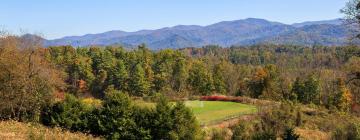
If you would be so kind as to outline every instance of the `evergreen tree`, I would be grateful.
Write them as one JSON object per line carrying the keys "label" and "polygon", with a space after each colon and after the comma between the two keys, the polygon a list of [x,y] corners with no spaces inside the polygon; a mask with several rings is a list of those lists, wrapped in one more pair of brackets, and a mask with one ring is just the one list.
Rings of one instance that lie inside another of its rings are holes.
{"label": "evergreen tree", "polygon": [[168,101],[165,97],[162,96],[156,106],[155,112],[154,113],[154,117],[152,129],[157,130],[155,131],[151,131],[151,135],[152,135],[154,139],[171,139],[171,135],[170,131],[172,130],[174,124],[173,123],[173,117],[171,113],[172,109]]}
{"label": "evergreen tree", "polygon": [[116,89],[122,91],[127,91],[128,87],[128,84],[127,84],[129,77],[125,64],[122,60],[118,60],[116,65],[112,72],[113,84]]}
{"label": "evergreen tree", "polygon": [[140,139],[149,138],[149,131],[139,131],[136,123],[133,117],[133,113],[132,111],[134,107],[129,96],[116,90],[112,86],[106,90],[105,97],[103,105],[103,109],[99,110],[99,114],[95,116],[98,116],[93,121],[98,123],[94,123],[95,126],[90,128],[93,133],[106,136],[107,139]]}
{"label": "evergreen tree", "polygon": [[201,131],[199,126],[192,112],[189,108],[187,108],[183,102],[177,102],[175,106],[173,108],[171,112],[171,116],[173,116],[173,127],[171,133],[170,131],[171,137],[172,139],[191,140],[199,139],[200,136],[199,133]]}
{"label": "evergreen tree", "polygon": [[135,96],[139,96],[148,95],[146,94],[150,93],[150,84],[147,80],[145,76],[145,72],[141,64],[136,64],[133,69],[130,77],[129,90],[130,93]]}

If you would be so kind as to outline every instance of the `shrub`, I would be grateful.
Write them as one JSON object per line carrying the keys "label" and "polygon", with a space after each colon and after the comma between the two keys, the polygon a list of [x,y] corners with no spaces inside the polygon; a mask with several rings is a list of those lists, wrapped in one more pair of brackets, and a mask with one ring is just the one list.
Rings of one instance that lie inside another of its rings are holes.
{"label": "shrub", "polygon": [[339,140],[356,140],[360,139],[360,125],[355,123],[351,123],[345,126],[341,126],[336,129],[333,133],[332,139]]}
{"label": "shrub", "polygon": [[[41,119],[43,124],[54,127],[57,126],[74,131],[80,131],[99,136],[103,136],[108,139],[197,139],[201,138],[200,127],[197,122],[190,109],[185,106],[183,102],[179,102],[174,105],[170,104],[164,97],[160,98],[155,110],[147,108],[143,108],[133,105],[132,101],[128,95],[113,89],[106,90],[105,99],[101,102],[95,99],[86,99],[80,100],[71,95],[67,95],[64,101],[56,103],[43,110]],[[100,102],[102,106],[98,106]]]}
{"label": "shrub", "polygon": [[239,125],[234,128],[233,128],[232,132],[233,130],[232,140],[247,140],[251,138],[251,131],[253,131],[250,125],[249,125],[245,122],[241,122]]}
{"label": "shrub", "polygon": [[115,90],[107,90],[105,96],[103,104],[103,108],[95,110],[92,114],[94,115],[90,119],[92,125],[93,126],[89,127],[90,132],[96,135],[100,135],[104,136],[109,139],[149,139],[149,132],[138,128],[136,123],[133,117],[133,113],[132,111],[134,107],[129,96],[128,95]]}
{"label": "shrub", "polygon": [[86,129],[85,127],[86,123],[84,119],[92,109],[81,103],[75,96],[68,94],[65,95],[65,99],[63,102],[59,102],[52,105],[48,107],[43,109],[41,116],[41,122],[46,125],[51,126],[57,126],[71,130],[76,131],[80,131]]}

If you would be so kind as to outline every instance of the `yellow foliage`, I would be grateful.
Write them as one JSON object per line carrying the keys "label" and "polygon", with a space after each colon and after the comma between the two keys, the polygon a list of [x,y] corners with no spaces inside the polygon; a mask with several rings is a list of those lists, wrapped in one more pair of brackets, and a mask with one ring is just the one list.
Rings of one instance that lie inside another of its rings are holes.
{"label": "yellow foliage", "polygon": [[96,140],[101,138],[97,138],[81,133],[73,133],[57,128],[48,128],[38,124],[22,123],[14,121],[1,121],[0,124],[0,139],[9,140],[17,139],[15,140],[32,139],[41,139],[48,140],[46,139],[57,140],[88,140],[92,139]]}
{"label": "yellow foliage", "polygon": [[266,77],[267,77],[268,74],[267,73],[265,69],[263,68],[258,68],[254,76],[254,79],[257,80],[262,80]]}
{"label": "yellow foliage", "polygon": [[88,106],[100,107],[102,103],[102,101],[98,99],[90,98],[85,98],[81,100],[82,103]]}

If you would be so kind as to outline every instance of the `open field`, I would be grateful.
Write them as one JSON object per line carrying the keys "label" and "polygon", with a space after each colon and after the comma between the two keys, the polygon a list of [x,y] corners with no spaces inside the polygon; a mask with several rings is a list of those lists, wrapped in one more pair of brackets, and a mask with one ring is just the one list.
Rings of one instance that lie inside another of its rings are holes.
{"label": "open field", "polygon": [[238,103],[233,102],[213,101],[189,101],[185,102],[185,104],[192,109],[194,114],[198,119],[201,124],[204,125],[211,123],[215,123],[219,121],[221,121],[242,115],[247,114],[255,113],[257,110],[255,106]]}
{"label": "open field", "polygon": [[72,133],[68,131],[64,131],[58,128],[48,128],[39,124],[21,123],[22,122],[10,121],[1,121],[0,124],[0,139],[3,140],[12,140],[16,139],[16,140],[37,139],[35,140],[41,139],[62,140],[88,140],[99,139],[101,138],[97,138],[81,133]]}
{"label": "open field", "polygon": [[[219,123],[225,120],[240,116],[240,115],[251,114],[256,112],[257,110],[256,106],[232,102],[216,101],[200,101],[196,100],[198,101],[186,101],[185,104],[190,108],[191,108],[194,114],[197,118],[199,121],[201,125],[206,125],[210,124]],[[140,106],[147,107],[155,107],[154,103],[145,102],[141,101],[136,101],[136,104]]]}

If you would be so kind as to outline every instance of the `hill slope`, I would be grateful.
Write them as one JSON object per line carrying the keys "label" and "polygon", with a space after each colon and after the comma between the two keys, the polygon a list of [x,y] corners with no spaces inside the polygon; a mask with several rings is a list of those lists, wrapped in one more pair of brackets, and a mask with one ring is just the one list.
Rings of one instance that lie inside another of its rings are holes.
{"label": "hill slope", "polygon": [[101,45],[106,45],[121,44],[125,46],[135,46],[142,43],[147,44],[152,49],[176,48],[189,47],[197,47],[211,44],[215,44],[223,46],[240,45],[250,45],[264,43],[287,44],[310,45],[316,44],[329,46],[338,45],[343,45],[347,42],[346,37],[347,31],[346,29],[339,19],[326,21],[307,22],[290,25],[268,21],[263,19],[247,18],[249,19],[230,21],[226,21],[206,26],[188,25],[182,25],[154,30],[143,30],[135,32],[113,31],[97,34],[89,34],[82,36],[71,36],[58,39],[45,41],[45,46],[67,45],[78,46]]}
{"label": "hill slope", "polygon": [[94,140],[99,139],[101,138],[97,138],[80,133],[73,133],[66,131],[62,131],[61,129],[55,128],[47,128],[38,124],[30,124],[22,123],[14,121],[1,121],[0,124],[0,139],[42,139],[61,140],[65,139],[78,140]]}

